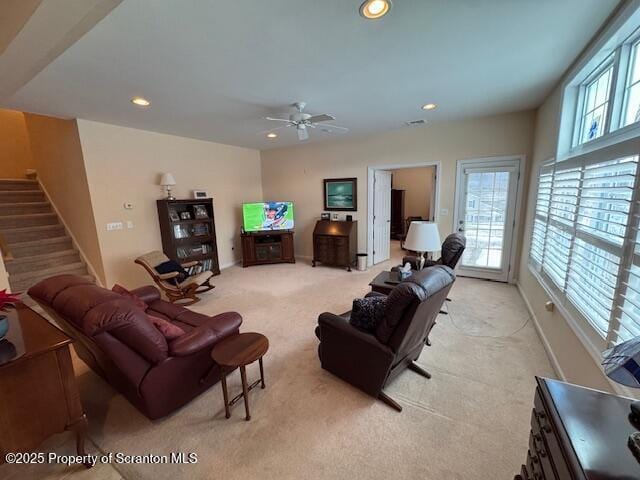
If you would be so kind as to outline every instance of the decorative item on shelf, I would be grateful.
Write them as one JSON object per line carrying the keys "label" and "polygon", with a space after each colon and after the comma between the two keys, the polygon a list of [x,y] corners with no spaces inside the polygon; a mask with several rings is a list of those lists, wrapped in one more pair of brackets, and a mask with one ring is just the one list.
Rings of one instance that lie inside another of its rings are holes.
{"label": "decorative item on shelf", "polygon": [[177,184],[176,183],[175,179],[171,173],[163,173],[160,181],[160,185],[166,188],[167,194],[166,200],[175,200],[171,193],[171,187]]}
{"label": "decorative item on shelf", "polygon": [[324,179],[324,210],[331,211],[357,211],[357,178],[343,178],[341,179]]}
{"label": "decorative item on shelf", "polygon": [[196,236],[204,236],[209,235],[210,231],[209,230],[209,226],[206,224],[201,224],[199,223],[194,225],[193,231],[193,235]]}
{"label": "decorative item on shelf", "polygon": [[421,222],[417,221],[411,223],[409,229],[404,245],[406,249],[417,252],[420,262],[418,270],[422,270],[425,260],[424,253],[438,251],[441,249],[441,242],[437,224],[432,222]]}
{"label": "decorative item on shelf", "polygon": [[324,220],[330,220],[331,218],[331,214],[328,212],[325,212],[321,213],[321,219]]}
{"label": "decorative item on shelf", "polygon": [[179,239],[187,238],[190,236],[188,230],[183,227],[184,226],[178,225],[174,225],[174,238]]}
{"label": "decorative item on shelf", "polygon": [[205,205],[194,205],[193,209],[194,211],[194,217],[197,219],[204,219],[209,218],[209,216]]}
{"label": "decorative item on shelf", "polygon": [[177,212],[173,210],[170,210],[169,212],[169,216],[172,222],[173,221],[179,221],[180,219],[180,218]]}
{"label": "decorative item on shelf", "polygon": [[192,193],[194,199],[202,199],[209,198],[209,196],[207,192],[203,190],[193,190]]}
{"label": "decorative item on shelf", "polygon": [[7,311],[8,308],[13,307],[19,302],[19,297],[15,294],[7,293],[6,289],[1,291],[0,292],[0,341],[4,338],[8,332],[9,328],[9,321],[3,313]]}
{"label": "decorative item on shelf", "polygon": [[184,211],[180,213],[180,219],[183,220],[189,220],[191,219],[191,215],[190,212],[186,211]]}

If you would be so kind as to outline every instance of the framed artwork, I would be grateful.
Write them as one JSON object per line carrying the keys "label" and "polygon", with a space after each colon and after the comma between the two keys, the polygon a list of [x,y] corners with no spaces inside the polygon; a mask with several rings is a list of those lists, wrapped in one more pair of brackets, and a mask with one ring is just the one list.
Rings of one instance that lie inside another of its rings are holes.
{"label": "framed artwork", "polygon": [[190,212],[186,211],[184,211],[180,213],[180,218],[183,220],[189,220],[191,219],[191,215]]}
{"label": "framed artwork", "polygon": [[343,178],[341,179],[324,179],[324,210],[329,211],[357,211],[357,178]]}
{"label": "framed artwork", "polygon": [[205,205],[194,205],[193,210],[194,208],[194,215],[196,219],[198,219],[209,218],[207,210]]}
{"label": "framed artwork", "polygon": [[180,218],[178,214],[175,210],[169,210],[169,214],[171,221],[179,221],[180,219]]}

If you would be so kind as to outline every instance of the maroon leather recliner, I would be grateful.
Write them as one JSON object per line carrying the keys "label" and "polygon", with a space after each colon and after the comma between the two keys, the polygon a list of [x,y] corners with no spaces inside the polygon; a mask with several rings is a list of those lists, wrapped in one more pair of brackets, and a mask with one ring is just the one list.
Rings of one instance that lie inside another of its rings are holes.
{"label": "maroon leather recliner", "polygon": [[[121,393],[148,418],[155,419],[165,416],[184,405],[217,382],[220,377],[220,369],[212,360],[210,354],[212,347],[222,339],[238,333],[242,318],[237,312],[228,312],[210,317],[162,300],[159,291],[151,285],[132,291],[150,306],[146,313],[131,300],[80,277],[72,275],[61,275],[46,279],[29,289],[28,294],[42,306],[68,335],[75,339],[74,347],[79,357]],[[163,318],[182,328],[187,333],[169,342],[149,320],[147,314]]]}

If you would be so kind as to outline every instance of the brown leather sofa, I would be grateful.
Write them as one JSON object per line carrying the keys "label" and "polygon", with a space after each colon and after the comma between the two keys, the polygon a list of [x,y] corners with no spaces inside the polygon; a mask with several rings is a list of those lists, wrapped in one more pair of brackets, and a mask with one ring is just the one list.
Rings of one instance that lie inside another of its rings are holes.
{"label": "brown leather sofa", "polygon": [[[466,247],[466,237],[460,233],[452,233],[446,237],[442,245],[441,256],[438,260],[434,260],[426,259],[427,252],[424,254],[425,258],[424,268],[436,265],[445,265],[454,270],[461,257]],[[419,262],[419,257],[409,255],[403,257],[402,266],[409,262],[412,269],[417,271]]]}
{"label": "brown leather sofa", "polygon": [[[46,279],[27,291],[58,323],[63,330],[75,340],[74,347],[80,358],[120,392],[149,419],[161,418],[184,405],[217,382],[220,377],[220,370],[210,357],[211,348],[220,340],[238,332],[242,319],[237,312],[228,312],[210,317],[162,300],[158,289],[150,285],[132,291],[149,306],[146,313],[131,300],[109,290],[104,289],[83,278],[72,275],[61,275]],[[187,333],[169,342],[148,319],[147,314],[165,319],[183,329]]]}
{"label": "brown leather sofa", "polygon": [[[387,298],[383,319],[378,324],[374,334],[367,333],[352,326],[349,321],[351,311],[341,315],[323,313],[319,316],[316,334],[320,340],[318,351],[322,367],[332,373],[372,396],[379,398],[400,412],[403,408],[383,392],[385,386],[407,368],[408,368],[430,379],[430,374],[415,363],[422,351],[438,314],[455,279],[454,271],[446,266],[438,265],[414,273],[411,277],[394,288]],[[368,296],[382,294],[371,292]]]}

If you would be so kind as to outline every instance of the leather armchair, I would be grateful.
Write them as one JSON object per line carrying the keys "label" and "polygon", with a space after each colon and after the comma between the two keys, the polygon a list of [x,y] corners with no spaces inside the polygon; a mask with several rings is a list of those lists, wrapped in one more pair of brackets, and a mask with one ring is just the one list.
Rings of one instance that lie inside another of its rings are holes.
{"label": "leather armchair", "polygon": [[[46,279],[32,287],[28,292],[49,314],[64,331],[75,340],[73,345],[79,357],[97,373],[118,390],[136,407],[150,419],[161,418],[187,403],[220,380],[220,368],[212,359],[210,353],[213,346],[222,339],[238,333],[242,318],[237,312],[227,312],[211,317],[194,312],[161,299],[160,291],[151,285],[132,291],[149,306],[145,313],[133,301],[109,290],[104,289],[81,277],[70,275],[61,275]],[[169,341],[150,321],[146,315],[162,318],[183,329],[186,334]]]}
{"label": "leather armchair", "polygon": [[[452,269],[441,264],[418,272],[394,288],[387,298],[384,317],[372,334],[357,329],[349,323],[350,312],[340,315],[325,312],[319,316],[316,334],[320,341],[318,352],[322,367],[342,379],[372,396],[379,398],[400,412],[403,408],[383,392],[385,386],[407,368],[408,368],[430,379],[430,374],[415,363],[420,355],[442,305],[455,279],[455,275]],[[371,293],[367,296],[381,294]]]}
{"label": "leather armchair", "polygon": [[[442,244],[441,257],[437,260],[426,259],[426,252],[425,255],[425,259],[424,268],[436,265],[445,265],[454,270],[466,247],[466,237],[460,233],[454,233],[447,236]],[[413,270],[417,270],[419,265],[419,257],[413,256],[403,256],[402,266],[409,262]]]}

